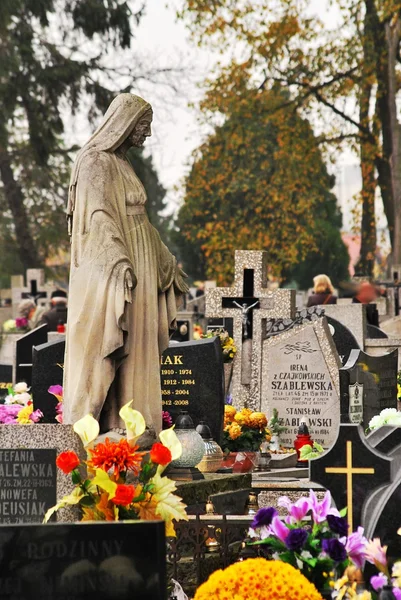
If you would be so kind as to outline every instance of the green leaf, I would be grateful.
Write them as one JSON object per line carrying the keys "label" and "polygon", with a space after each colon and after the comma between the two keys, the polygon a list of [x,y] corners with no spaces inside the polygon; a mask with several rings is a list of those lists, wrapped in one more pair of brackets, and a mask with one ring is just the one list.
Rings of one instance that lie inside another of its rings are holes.
{"label": "green leaf", "polygon": [[96,505],[94,499],[90,496],[85,496],[80,500],[79,505],[87,507]]}
{"label": "green leaf", "polygon": [[71,474],[72,481],[75,485],[79,485],[81,482],[81,476],[78,470],[76,469],[74,469]]}

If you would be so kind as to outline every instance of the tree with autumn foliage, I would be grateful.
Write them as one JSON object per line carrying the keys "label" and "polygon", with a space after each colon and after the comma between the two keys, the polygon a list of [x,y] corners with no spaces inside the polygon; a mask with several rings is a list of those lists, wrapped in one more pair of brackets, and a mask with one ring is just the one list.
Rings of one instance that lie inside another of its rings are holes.
{"label": "tree with autumn foliage", "polygon": [[236,76],[244,68],[250,72],[256,85],[269,87],[275,82],[281,82],[290,92],[290,102],[313,118],[314,125],[328,157],[343,150],[345,144],[358,155],[361,166],[362,186],[361,195],[362,205],[360,269],[366,274],[371,274],[376,246],[375,193],[379,185],[389,229],[393,252],[393,264],[401,264],[401,127],[396,108],[400,93],[400,74],[401,6],[398,0],[334,0],[329,7],[336,12],[336,23],[325,24],[310,11],[310,0],[182,0],[180,12],[200,44],[214,44],[223,52],[229,52],[234,48],[232,61],[219,66],[213,77],[207,82],[210,95],[225,94],[221,82]]}
{"label": "tree with autumn foliage", "polygon": [[[193,276],[217,279],[219,284],[227,284],[232,280],[235,249],[266,250],[269,255],[269,266],[271,275],[282,278],[285,273],[291,273],[296,279],[296,266],[301,264],[305,258],[320,255],[324,242],[330,239],[331,249],[337,249],[336,255],[327,253],[322,257],[325,262],[324,272],[338,274],[337,280],[347,276],[348,254],[340,236],[341,218],[334,195],[329,191],[334,182],[328,174],[316,139],[308,121],[300,117],[292,106],[284,107],[288,94],[277,86],[273,91],[249,89],[246,76],[226,83],[226,94],[217,105],[209,104],[210,110],[224,116],[224,121],[196,152],[193,165],[185,183],[185,199],[178,215],[177,224],[183,239],[181,251],[185,267]],[[316,274],[312,261],[310,277]]]}

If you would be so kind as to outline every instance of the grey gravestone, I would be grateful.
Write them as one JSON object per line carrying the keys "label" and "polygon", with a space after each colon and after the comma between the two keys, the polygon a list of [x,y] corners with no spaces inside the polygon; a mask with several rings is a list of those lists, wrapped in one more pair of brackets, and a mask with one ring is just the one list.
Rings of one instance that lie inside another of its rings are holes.
{"label": "grey gravestone", "polygon": [[319,318],[313,322],[309,322],[264,340],[262,363],[262,411],[270,416],[275,407],[287,431],[281,434],[280,441],[284,446],[293,446],[301,420],[306,419],[312,439],[326,447],[334,443],[337,436],[340,420],[339,386],[338,373],[340,362],[325,319]]}
{"label": "grey gravestone", "polygon": [[[46,511],[57,503],[56,449],[0,449],[0,523],[42,523]],[[17,424],[9,427],[19,427]]]}
{"label": "grey gravestone", "polygon": [[0,595],[3,600],[52,600],[131,600],[166,600],[166,557],[164,521],[140,521],[142,522],[110,523],[56,524],[42,526],[32,525],[0,527],[0,550],[1,560],[0,583]]}
{"label": "grey gravestone", "polygon": [[310,461],[309,465],[310,473],[310,480],[320,484],[330,492],[338,509],[347,508],[347,515],[350,531],[355,529],[362,524],[362,517],[364,505],[371,493],[389,483],[391,479],[392,460],[374,448],[367,442],[361,425],[341,424],[339,433],[334,446],[320,457]]}
{"label": "grey gravestone", "polygon": [[32,382],[32,357],[33,347],[47,342],[47,325],[43,325],[27,333],[16,342],[16,383],[24,381],[30,386]]}
{"label": "grey gravestone", "polygon": [[194,421],[195,426],[202,420],[206,421],[210,428],[215,440],[219,441],[222,433],[224,412],[224,370],[220,339],[216,337],[196,341],[173,344],[163,353],[161,369],[162,403],[164,410],[169,412],[174,420],[182,410],[188,411]]}
{"label": "grey gravestone", "polygon": [[372,417],[379,414],[384,408],[397,408],[397,378],[398,350],[381,356],[371,356],[360,350],[351,351],[350,357],[346,365],[340,369],[341,421],[345,423],[362,423],[366,430]]}
{"label": "grey gravestone", "polygon": [[12,386],[12,365],[6,365],[0,364],[0,403],[8,394],[8,388]]}
{"label": "grey gravestone", "polygon": [[42,344],[33,348],[33,353],[32,362],[33,366],[32,371],[32,393],[35,409],[39,409],[43,412],[44,416],[43,422],[50,423],[55,423],[57,399],[52,395],[48,393],[49,387],[53,385],[62,385],[63,381],[63,368],[65,348],[65,339],[63,339]]}

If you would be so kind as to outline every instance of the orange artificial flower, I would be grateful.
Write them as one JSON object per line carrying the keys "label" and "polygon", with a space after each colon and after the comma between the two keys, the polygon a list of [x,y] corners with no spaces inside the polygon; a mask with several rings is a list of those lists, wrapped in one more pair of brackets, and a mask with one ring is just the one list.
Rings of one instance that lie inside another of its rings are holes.
{"label": "orange artificial flower", "polygon": [[80,465],[80,460],[75,452],[71,451],[62,452],[57,458],[56,463],[57,467],[61,469],[65,474],[69,474]]}
{"label": "orange artificial flower", "polygon": [[125,485],[121,484],[117,486],[115,497],[112,498],[112,502],[117,505],[126,506],[130,504],[135,496],[135,487],[131,485]]}
{"label": "orange artificial flower", "polygon": [[159,464],[163,466],[167,465],[171,462],[172,458],[171,451],[167,447],[160,443],[156,441],[153,445],[150,452],[150,456],[152,463]]}
{"label": "orange artificial flower", "polygon": [[131,446],[126,439],[121,439],[118,443],[112,442],[107,437],[104,443],[97,444],[95,448],[88,451],[91,453],[91,458],[87,463],[89,467],[93,469],[100,468],[107,472],[114,468],[114,475],[117,480],[120,476],[120,474],[129,470],[134,472],[135,475],[138,475],[142,459],[144,452],[136,452],[138,446]]}

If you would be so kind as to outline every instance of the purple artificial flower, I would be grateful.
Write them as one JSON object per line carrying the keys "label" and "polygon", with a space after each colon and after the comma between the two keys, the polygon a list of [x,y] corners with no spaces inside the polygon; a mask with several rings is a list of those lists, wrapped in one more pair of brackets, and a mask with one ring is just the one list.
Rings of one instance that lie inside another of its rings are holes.
{"label": "purple artificial flower", "polygon": [[233,402],[233,396],[230,394],[229,393],[226,397],[225,402],[225,404],[232,406]]}
{"label": "purple artificial flower", "polygon": [[56,421],[62,424],[63,422],[63,404],[64,403],[60,402],[56,405],[56,418],[55,416]]}
{"label": "purple artificial flower", "polygon": [[287,496],[283,496],[278,499],[278,506],[286,508],[289,514],[284,521],[289,524],[293,524],[299,522],[303,520],[310,509],[310,502],[309,498],[301,497],[294,504]]}
{"label": "purple artificial flower", "polygon": [[396,600],[401,600],[401,589],[397,587],[393,587],[392,590],[393,595],[395,596]]}
{"label": "purple artificial flower", "polygon": [[346,518],[340,517],[330,514],[327,515],[327,520],[329,527],[332,532],[340,535],[341,536],[348,536],[348,530],[349,526]]}
{"label": "purple artificial flower", "polygon": [[305,544],[308,537],[308,533],[302,528],[297,528],[299,529],[294,529],[290,530],[288,535],[286,538],[285,543],[288,549],[294,551],[300,551]]}
{"label": "purple artificial flower", "polygon": [[60,385],[53,385],[48,388],[48,393],[49,393],[55,396],[59,402],[61,402],[63,398],[63,387]]}
{"label": "purple artificial flower", "polygon": [[253,529],[257,529],[263,526],[270,526],[274,517],[277,515],[276,509],[272,507],[262,508],[255,514],[251,527]]}
{"label": "purple artificial flower", "polygon": [[379,574],[371,577],[370,579],[370,583],[373,588],[376,592],[380,590],[383,586],[388,584],[388,578],[382,573]]}
{"label": "purple artificial flower", "polygon": [[28,326],[28,319],[24,317],[17,317],[15,320],[16,328],[20,329],[24,328]]}
{"label": "purple artificial flower", "polygon": [[272,520],[272,522],[269,528],[269,533],[277,538],[284,543],[285,542],[290,530],[286,526],[280,519],[277,515]]}
{"label": "purple artificial flower", "polygon": [[310,494],[309,501],[310,507],[312,514],[313,521],[317,524],[324,522],[329,514],[339,517],[340,515],[338,511],[334,508],[331,508],[331,495],[329,491],[326,492],[323,500],[319,502],[316,495],[313,490],[310,490]]}
{"label": "purple artificial flower", "polygon": [[0,405],[0,423],[5,424],[11,424],[16,422],[15,420],[18,414],[23,407],[22,405],[16,404],[10,405]]}
{"label": "purple artificial flower", "polygon": [[330,556],[335,562],[340,562],[344,561],[347,557],[347,553],[344,544],[340,542],[337,538],[333,538],[329,539],[324,539],[322,543],[322,547],[324,552]]}
{"label": "purple artificial flower", "polygon": [[30,414],[29,418],[32,422],[36,423],[40,421],[40,419],[44,416],[41,410],[37,409]]}
{"label": "purple artificial flower", "polygon": [[363,536],[364,530],[362,527],[358,527],[357,531],[351,533],[347,539],[341,537],[341,541],[345,543],[346,549],[350,559],[351,559],[357,568],[362,569],[364,565],[365,559],[365,548],[367,543],[367,539]]}
{"label": "purple artificial flower", "polygon": [[163,429],[165,429],[169,428],[173,425],[173,421],[171,416],[169,412],[167,411],[162,411],[162,421]]}

